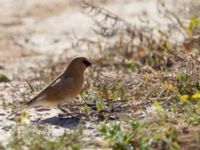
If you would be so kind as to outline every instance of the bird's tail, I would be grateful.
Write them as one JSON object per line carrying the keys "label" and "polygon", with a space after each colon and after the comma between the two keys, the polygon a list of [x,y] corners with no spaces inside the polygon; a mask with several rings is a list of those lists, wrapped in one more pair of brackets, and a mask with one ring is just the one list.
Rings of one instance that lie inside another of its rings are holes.
{"label": "bird's tail", "polygon": [[14,115],[15,115],[19,112],[26,108],[28,108],[28,106],[29,105],[25,104],[23,105],[17,110],[9,115],[8,115],[7,119],[9,119]]}
{"label": "bird's tail", "polygon": [[26,108],[29,108],[33,106],[37,105],[37,103],[39,103],[41,99],[42,98],[38,97],[40,98],[36,97],[32,99],[31,100],[24,104],[17,110],[8,116],[7,118],[10,119],[11,116],[12,118],[12,116],[17,114],[19,112]]}

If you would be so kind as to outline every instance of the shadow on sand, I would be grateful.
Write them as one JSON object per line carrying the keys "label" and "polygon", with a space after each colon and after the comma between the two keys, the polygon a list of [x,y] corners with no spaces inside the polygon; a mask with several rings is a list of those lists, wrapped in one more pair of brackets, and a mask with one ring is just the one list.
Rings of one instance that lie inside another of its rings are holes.
{"label": "shadow on sand", "polygon": [[83,122],[78,118],[74,117],[70,118],[67,118],[55,116],[53,117],[47,118],[43,120],[41,120],[42,125],[43,124],[47,124],[59,126],[65,128],[72,128],[76,127],[81,124],[83,124]]}

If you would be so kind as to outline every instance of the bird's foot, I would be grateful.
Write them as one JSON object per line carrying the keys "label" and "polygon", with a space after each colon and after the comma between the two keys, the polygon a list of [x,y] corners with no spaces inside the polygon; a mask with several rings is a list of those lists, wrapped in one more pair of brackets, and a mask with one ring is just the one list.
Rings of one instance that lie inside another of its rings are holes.
{"label": "bird's foot", "polygon": [[67,109],[65,109],[61,107],[59,109],[64,113],[59,114],[58,117],[61,118],[69,117],[73,118],[74,117],[71,112]]}

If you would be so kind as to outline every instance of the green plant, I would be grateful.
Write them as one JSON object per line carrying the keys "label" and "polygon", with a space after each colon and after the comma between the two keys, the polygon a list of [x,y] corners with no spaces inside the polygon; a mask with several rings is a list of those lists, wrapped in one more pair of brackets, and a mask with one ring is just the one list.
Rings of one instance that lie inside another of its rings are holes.
{"label": "green plant", "polygon": [[132,133],[128,132],[123,130],[120,124],[118,123],[112,122],[114,123],[106,124],[108,125],[102,124],[99,126],[99,132],[107,138],[105,139],[108,139],[111,144],[113,148],[114,149],[119,150],[123,150],[132,149],[131,145],[130,144],[132,137],[133,136]]}
{"label": "green plant", "polygon": [[197,27],[200,27],[200,19],[199,19],[196,17],[192,17],[190,20],[189,26],[189,30],[192,35],[193,30]]}
{"label": "green plant", "polygon": [[9,82],[11,80],[7,79],[9,78],[4,75],[0,73],[0,82]]}
{"label": "green plant", "polygon": [[178,84],[177,85],[178,89],[181,95],[182,94],[190,94],[190,95],[197,91],[198,89],[198,82],[200,81],[196,80],[192,80],[192,77],[189,76],[185,73],[182,72],[178,74],[177,77]]}

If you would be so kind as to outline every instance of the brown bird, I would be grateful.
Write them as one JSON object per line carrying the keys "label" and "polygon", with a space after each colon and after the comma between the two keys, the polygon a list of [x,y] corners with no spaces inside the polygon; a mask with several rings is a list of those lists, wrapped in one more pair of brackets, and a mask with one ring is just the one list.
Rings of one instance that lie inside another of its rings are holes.
{"label": "brown bird", "polygon": [[19,109],[15,112],[9,115],[8,118],[13,115],[14,115],[20,111],[25,108],[28,108],[36,106],[56,106],[62,110],[62,111],[66,111],[60,107],[63,102],[67,102],[70,101],[76,97],[80,91],[84,81],[84,71],[85,71],[87,67],[91,66],[91,63],[87,58],[83,57],[76,57],[72,59],[71,59],[66,70],[55,78],[52,82],[47,85],[42,91],[29,101],[26,103]]}

